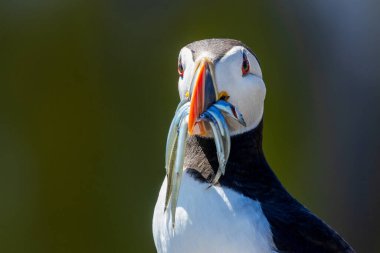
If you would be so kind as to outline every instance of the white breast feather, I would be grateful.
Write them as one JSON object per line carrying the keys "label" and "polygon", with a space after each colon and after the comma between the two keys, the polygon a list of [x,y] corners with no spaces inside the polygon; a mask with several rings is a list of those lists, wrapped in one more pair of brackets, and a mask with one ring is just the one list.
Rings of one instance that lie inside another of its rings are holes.
{"label": "white breast feather", "polygon": [[153,223],[153,234],[155,243],[158,253],[257,253],[276,252],[269,223],[263,213],[259,202],[253,200],[246,197],[239,193],[227,188],[216,186],[208,188],[208,184],[198,182],[188,174],[184,173],[183,180],[180,191],[176,215],[176,227],[172,230],[170,209],[164,212],[164,202],[166,190],[166,178],[161,188],[154,212]]}

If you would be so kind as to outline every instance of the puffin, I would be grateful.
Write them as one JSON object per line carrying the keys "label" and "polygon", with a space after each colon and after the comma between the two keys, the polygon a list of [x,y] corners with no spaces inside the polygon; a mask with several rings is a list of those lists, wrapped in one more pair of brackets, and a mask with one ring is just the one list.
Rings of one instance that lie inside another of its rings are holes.
{"label": "puffin", "polygon": [[[168,204],[168,197],[172,190],[170,174],[165,176],[154,210],[152,226],[154,241],[158,253],[323,253],[338,252],[350,253],[355,251],[338,233],[299,202],[285,189],[267,162],[262,148],[264,104],[266,89],[258,59],[251,49],[240,41],[231,39],[205,39],[188,44],[180,50],[178,61],[178,71],[179,75],[178,88],[180,100],[188,104],[188,114],[184,124],[187,131],[186,139],[182,137],[184,149],[180,166],[181,183],[178,189],[178,196]],[[219,173],[221,161],[218,157],[217,141],[211,130],[201,119],[205,112],[218,103],[230,103],[231,107],[238,109],[244,119],[244,125],[230,117],[226,117],[230,148],[223,173]]]}

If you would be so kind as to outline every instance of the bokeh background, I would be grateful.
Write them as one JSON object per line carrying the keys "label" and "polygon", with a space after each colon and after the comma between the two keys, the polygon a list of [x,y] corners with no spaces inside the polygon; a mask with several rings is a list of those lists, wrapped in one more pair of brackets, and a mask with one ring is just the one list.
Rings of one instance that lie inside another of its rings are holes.
{"label": "bokeh background", "polygon": [[215,37],[227,37],[242,40],[254,50],[260,59],[267,88],[265,115],[264,146],[268,160],[284,184],[292,194],[341,233],[358,252],[378,252],[377,240],[380,233],[380,139],[379,134],[380,112],[380,2],[366,0],[326,1],[195,1],[47,0],[1,0],[0,5],[0,252],[155,252],[151,231],[151,222],[154,205],[164,174],[164,148],[167,131],[177,103],[177,54],[182,46],[194,40]]}

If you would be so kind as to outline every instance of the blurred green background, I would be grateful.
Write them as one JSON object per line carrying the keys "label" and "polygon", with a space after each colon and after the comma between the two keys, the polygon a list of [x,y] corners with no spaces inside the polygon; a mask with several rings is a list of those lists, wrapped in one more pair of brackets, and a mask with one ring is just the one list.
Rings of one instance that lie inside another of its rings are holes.
{"label": "blurred green background", "polygon": [[284,184],[292,194],[341,233],[358,252],[376,252],[375,241],[380,233],[380,169],[380,139],[378,134],[380,119],[380,29],[380,3],[373,1],[193,1],[149,1],[21,0],[5,1],[0,1],[0,252],[155,252],[151,231],[151,219],[158,191],[164,176],[164,148],[168,127],[178,102],[177,87],[177,56],[181,47],[194,40],[215,37],[227,37],[242,40],[254,50],[260,59],[267,88],[265,115],[264,146],[268,160]]}

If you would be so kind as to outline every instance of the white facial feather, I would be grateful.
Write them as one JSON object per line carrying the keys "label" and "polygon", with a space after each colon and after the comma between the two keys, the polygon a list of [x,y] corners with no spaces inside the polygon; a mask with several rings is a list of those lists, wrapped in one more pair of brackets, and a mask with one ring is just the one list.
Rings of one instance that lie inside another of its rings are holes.
{"label": "white facial feather", "polygon": [[[215,76],[217,85],[219,92],[225,91],[230,95],[229,102],[237,107],[243,115],[243,116],[247,124],[246,128],[233,121],[229,121],[230,125],[232,128],[232,135],[245,132],[255,128],[261,121],[263,114],[266,89],[262,76],[261,69],[255,57],[246,49],[240,46],[237,46],[232,48],[229,52],[215,64]],[[248,58],[250,65],[250,71],[247,75],[243,76],[242,71],[243,52],[245,52]]]}
{"label": "white facial feather", "polygon": [[193,56],[191,50],[185,47],[180,51],[179,58],[182,64],[184,69],[184,73],[183,77],[179,77],[178,85],[179,95],[181,100],[185,98],[185,94],[189,89],[194,70],[194,65]]}

